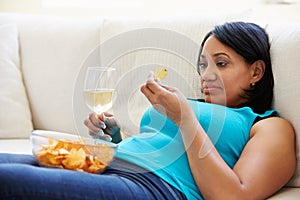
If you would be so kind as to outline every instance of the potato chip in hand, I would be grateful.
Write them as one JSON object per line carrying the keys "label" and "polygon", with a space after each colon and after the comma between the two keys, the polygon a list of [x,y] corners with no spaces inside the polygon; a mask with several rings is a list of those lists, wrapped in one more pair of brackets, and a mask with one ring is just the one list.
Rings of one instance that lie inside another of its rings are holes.
{"label": "potato chip in hand", "polygon": [[167,69],[163,68],[164,67],[161,67],[157,68],[154,72],[154,79],[157,80],[162,81],[168,74],[168,73]]}

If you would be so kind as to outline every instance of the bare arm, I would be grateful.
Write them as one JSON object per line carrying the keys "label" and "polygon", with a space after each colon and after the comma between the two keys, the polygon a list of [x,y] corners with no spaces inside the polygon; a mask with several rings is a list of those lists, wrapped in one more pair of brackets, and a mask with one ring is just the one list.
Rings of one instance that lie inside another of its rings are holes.
{"label": "bare arm", "polygon": [[[187,150],[188,157],[191,169],[195,180],[200,190],[206,199],[232,199],[264,199],[278,190],[287,182],[294,172],[296,160],[295,158],[294,137],[294,132],[292,127],[286,120],[278,118],[270,118],[261,121],[254,125],[251,132],[251,138],[249,142],[246,146],[240,158],[232,170],[229,168],[214,147],[208,152],[204,158],[199,158],[200,148],[206,136],[202,128],[198,124],[197,132],[193,144]],[[185,123],[185,127],[181,127],[183,138],[191,131],[192,127]]]}

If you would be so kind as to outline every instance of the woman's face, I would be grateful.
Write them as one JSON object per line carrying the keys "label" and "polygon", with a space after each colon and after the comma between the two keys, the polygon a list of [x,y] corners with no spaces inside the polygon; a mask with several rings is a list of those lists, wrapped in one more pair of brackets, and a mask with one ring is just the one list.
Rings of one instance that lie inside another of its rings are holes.
{"label": "woman's face", "polygon": [[229,106],[230,107],[238,107],[245,102],[244,93],[244,89],[250,89],[250,82],[252,74],[250,65],[245,62],[245,60],[232,49],[228,47],[223,44],[214,36],[210,36],[205,43],[202,54],[200,55],[199,68],[202,88],[204,96],[206,102]]}

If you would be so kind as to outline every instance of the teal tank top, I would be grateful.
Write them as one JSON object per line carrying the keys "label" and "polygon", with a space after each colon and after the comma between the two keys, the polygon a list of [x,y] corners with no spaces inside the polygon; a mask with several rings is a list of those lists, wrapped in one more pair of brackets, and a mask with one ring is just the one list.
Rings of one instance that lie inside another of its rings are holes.
{"label": "teal tank top", "polygon": [[[179,128],[169,119],[155,110],[152,106],[144,114],[141,120],[140,127],[140,134],[135,135],[120,142],[116,152],[116,157],[135,164],[152,172],[185,194],[188,199],[203,199],[201,193],[197,187],[190,170],[184,146]],[[207,103],[195,100],[188,100],[198,120],[210,138],[217,150],[228,165],[232,168],[236,163],[249,139],[250,130],[255,121],[272,116],[278,116],[277,112],[273,110],[266,111],[264,114],[255,114],[250,107],[244,107],[236,109],[214,104]]]}

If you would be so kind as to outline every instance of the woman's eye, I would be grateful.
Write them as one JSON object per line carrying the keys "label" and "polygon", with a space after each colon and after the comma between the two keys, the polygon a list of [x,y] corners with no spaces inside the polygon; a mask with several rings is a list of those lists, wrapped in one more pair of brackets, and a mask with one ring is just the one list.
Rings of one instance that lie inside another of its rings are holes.
{"label": "woman's eye", "polygon": [[217,62],[217,66],[220,67],[225,67],[227,64],[227,62],[221,61],[219,62]]}
{"label": "woman's eye", "polygon": [[200,75],[202,71],[203,72],[208,66],[209,65],[205,62],[199,62],[198,65],[198,69],[197,70]]}
{"label": "woman's eye", "polygon": [[206,68],[207,67],[207,63],[201,62],[199,64],[200,69],[201,68]]}

